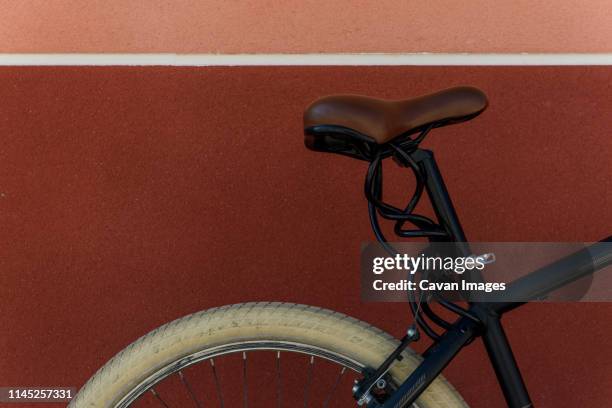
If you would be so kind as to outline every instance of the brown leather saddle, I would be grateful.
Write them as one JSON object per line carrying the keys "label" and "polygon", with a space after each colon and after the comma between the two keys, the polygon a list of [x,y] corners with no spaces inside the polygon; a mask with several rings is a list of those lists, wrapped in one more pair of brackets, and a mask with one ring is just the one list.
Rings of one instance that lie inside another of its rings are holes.
{"label": "brown leather saddle", "polygon": [[405,100],[387,100],[355,95],[334,95],[320,98],[308,106],[304,114],[305,144],[309,149],[342,154],[370,161],[377,155],[387,156],[393,153],[389,143],[400,144],[411,141],[410,135],[435,128],[465,121],[475,117],[485,110],[488,104],[486,95],[479,89],[472,87],[454,87],[431,94]]}

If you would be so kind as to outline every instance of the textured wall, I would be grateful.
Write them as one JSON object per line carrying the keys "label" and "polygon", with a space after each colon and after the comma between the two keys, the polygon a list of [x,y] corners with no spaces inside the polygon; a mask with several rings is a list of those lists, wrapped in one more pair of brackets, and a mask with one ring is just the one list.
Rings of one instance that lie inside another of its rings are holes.
{"label": "textured wall", "polygon": [[[394,98],[407,97],[458,84],[472,84],[486,91],[492,102],[487,112],[470,122],[434,131],[425,144],[434,150],[469,237],[473,240],[571,241],[599,239],[612,233],[612,200],[611,67],[547,68],[286,68],[0,68],[0,164],[0,249],[2,332],[0,339],[0,384],[80,386],[101,364],[140,335],[169,320],[208,307],[251,300],[295,301],[333,308],[371,322],[399,336],[407,323],[407,305],[359,303],[358,255],[360,242],[371,239],[362,192],[364,162],[308,151],[302,146],[301,111],[312,99],[327,93],[352,92]],[[611,399],[609,329],[612,307],[608,304],[530,305],[504,318],[537,407],[606,406]],[[473,344],[445,372],[472,406],[479,408],[504,406],[479,342]],[[405,177],[397,176],[390,193],[399,198],[406,188]]]}
{"label": "textured wall", "polygon": [[78,0],[24,0],[20,1],[0,0],[0,52],[158,52],[203,53],[285,53],[343,52],[612,52],[612,10],[608,0],[592,0],[587,3],[575,0],[538,1],[522,0],[504,1],[473,0],[465,1],[431,0],[426,2],[381,0],[352,1],[348,0],[282,1],[208,1],[149,1],[97,0],[84,3]]}

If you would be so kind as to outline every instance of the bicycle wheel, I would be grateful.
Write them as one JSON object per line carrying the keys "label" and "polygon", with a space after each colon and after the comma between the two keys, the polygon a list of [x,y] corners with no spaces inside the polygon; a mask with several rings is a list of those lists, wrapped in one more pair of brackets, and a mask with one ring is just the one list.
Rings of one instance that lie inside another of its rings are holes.
{"label": "bicycle wheel", "polygon": [[[304,305],[283,303],[245,303],[206,310],[171,322],[147,334],[116,355],[89,380],[69,404],[69,408],[158,406],[162,407],[178,406],[278,407],[285,406],[353,406],[350,383],[367,368],[376,368],[399,343],[392,336],[368,324],[334,311]],[[415,405],[421,408],[449,408],[468,407],[460,395],[440,375],[421,396]],[[390,371],[393,383],[398,384],[416,367],[421,359],[411,350],[407,350],[401,361],[395,363]],[[163,389],[165,381],[179,386]],[[230,385],[237,390],[226,391]],[[267,361],[271,367],[262,367]],[[209,382],[204,386],[206,374]]]}

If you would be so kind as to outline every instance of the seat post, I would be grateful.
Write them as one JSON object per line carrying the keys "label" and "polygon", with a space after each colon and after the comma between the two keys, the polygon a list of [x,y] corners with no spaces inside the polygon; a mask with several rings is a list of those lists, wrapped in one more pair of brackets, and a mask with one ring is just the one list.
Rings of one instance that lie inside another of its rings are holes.
{"label": "seat post", "polygon": [[415,161],[424,170],[426,190],[439,223],[448,233],[450,242],[455,242],[457,248],[462,256],[471,256],[471,251],[462,227],[443,179],[434,157],[433,152],[429,150],[418,149],[410,154]]}

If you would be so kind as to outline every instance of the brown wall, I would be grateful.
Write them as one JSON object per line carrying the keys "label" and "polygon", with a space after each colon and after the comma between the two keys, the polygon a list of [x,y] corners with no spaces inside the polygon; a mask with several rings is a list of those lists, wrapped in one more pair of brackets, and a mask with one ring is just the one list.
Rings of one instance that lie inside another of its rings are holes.
{"label": "brown wall", "polygon": [[[360,242],[371,239],[362,193],[363,162],[306,151],[302,144],[301,113],[306,103],[326,93],[353,92],[392,98],[407,97],[458,84],[471,84],[485,89],[492,103],[488,111],[471,122],[434,131],[425,144],[435,151],[469,237],[473,240],[568,241],[596,240],[612,233],[611,72],[610,67],[332,68],[1,68],[0,73],[0,249],[2,332],[0,336],[0,384],[80,386],[107,359],[146,331],[184,314],[217,305],[252,300],[294,301],[333,308],[374,323],[398,336],[407,325],[407,307],[403,304],[361,304],[359,300],[358,255]],[[504,319],[537,407],[607,406],[612,398],[610,379],[612,356],[609,345],[610,304],[529,305]],[[445,372],[473,407],[502,407],[502,400],[480,344],[473,344]],[[403,178],[392,188],[398,195],[405,187]]]}
{"label": "brown wall", "polygon": [[260,53],[377,52],[513,52],[612,52],[612,11],[608,0],[591,0],[587,3],[575,0],[535,1],[525,0],[501,1],[479,0],[460,1],[444,0],[414,1],[374,0],[313,0],[257,1],[187,0],[175,1],[153,0],[89,0],[85,6],[81,0],[19,0],[0,0],[0,52],[85,52]]}

